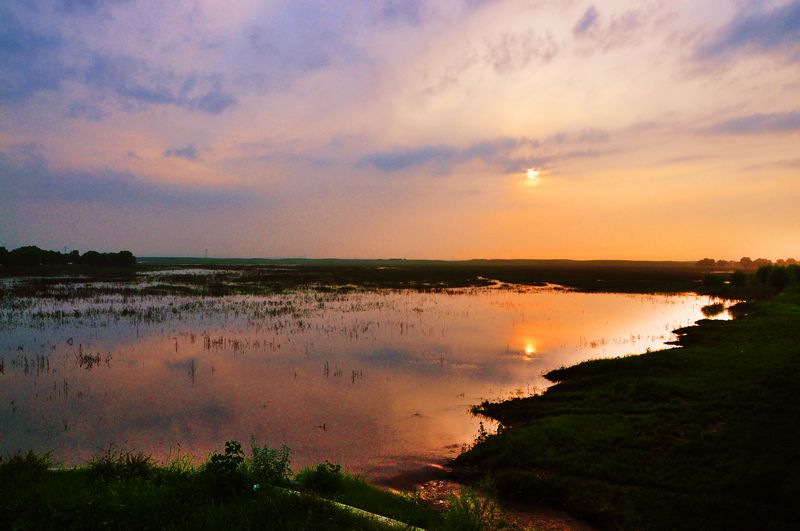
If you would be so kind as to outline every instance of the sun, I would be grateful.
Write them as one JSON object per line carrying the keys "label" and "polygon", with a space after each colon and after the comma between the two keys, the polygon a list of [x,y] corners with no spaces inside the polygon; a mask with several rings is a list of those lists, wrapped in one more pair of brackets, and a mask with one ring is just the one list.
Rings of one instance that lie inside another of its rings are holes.
{"label": "sun", "polygon": [[539,170],[533,168],[529,168],[527,171],[527,180],[530,182],[536,182],[540,174]]}
{"label": "sun", "polygon": [[524,350],[526,355],[530,356],[536,353],[536,349],[533,343],[532,342],[528,342],[525,346]]}

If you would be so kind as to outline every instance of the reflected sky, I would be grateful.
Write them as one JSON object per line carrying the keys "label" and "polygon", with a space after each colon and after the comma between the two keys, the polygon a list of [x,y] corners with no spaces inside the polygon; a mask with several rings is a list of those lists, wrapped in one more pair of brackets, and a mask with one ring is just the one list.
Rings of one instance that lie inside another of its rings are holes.
{"label": "reflected sky", "polygon": [[[377,478],[452,456],[477,435],[478,420],[468,414],[469,407],[483,400],[538,393],[549,384],[541,375],[551,369],[592,358],[622,355],[660,348],[672,338],[671,330],[702,318],[701,307],[714,301],[700,296],[585,294],[553,289],[512,289],[497,287],[433,293],[386,291],[339,294],[308,292],[269,297],[98,299],[81,303],[33,300],[18,310],[3,309],[1,323],[0,447],[5,452],[31,449],[54,452],[57,458],[72,463],[91,458],[111,445],[149,452],[160,458],[181,452],[204,456],[230,439],[291,446],[294,468],[328,459],[343,464],[347,469]],[[55,312],[80,307],[80,316]]]}

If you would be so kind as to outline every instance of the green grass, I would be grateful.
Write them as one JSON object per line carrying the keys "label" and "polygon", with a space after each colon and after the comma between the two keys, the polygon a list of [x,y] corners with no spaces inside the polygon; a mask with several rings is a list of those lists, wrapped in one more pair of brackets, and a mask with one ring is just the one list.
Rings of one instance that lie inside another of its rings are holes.
{"label": "green grass", "polygon": [[698,327],[683,331],[684,348],[627,357],[586,362],[545,375],[558,383],[542,396],[481,405],[476,411],[500,421],[506,429],[458,457],[458,469],[465,474],[493,474],[500,494],[525,500],[558,504],[610,527],[633,529],[725,529],[790,528],[800,519],[800,399],[800,292],[796,289],[748,305],[750,313],[731,322],[705,321]]}
{"label": "green grass", "polygon": [[198,465],[186,458],[158,464],[145,454],[110,450],[84,466],[73,468],[53,467],[48,456],[31,453],[8,457],[0,466],[0,528],[5,529],[280,529],[395,529],[399,527],[354,512],[333,502],[337,502],[410,525],[427,529],[476,531],[501,528],[503,523],[495,512],[487,513],[487,507],[494,508],[492,502],[466,491],[453,499],[445,511],[435,510],[417,497],[385,491],[328,463],[305,469],[293,477],[288,466],[288,448],[274,450],[253,445],[252,456],[246,458],[239,442],[229,441],[224,452],[211,454],[207,461]]}

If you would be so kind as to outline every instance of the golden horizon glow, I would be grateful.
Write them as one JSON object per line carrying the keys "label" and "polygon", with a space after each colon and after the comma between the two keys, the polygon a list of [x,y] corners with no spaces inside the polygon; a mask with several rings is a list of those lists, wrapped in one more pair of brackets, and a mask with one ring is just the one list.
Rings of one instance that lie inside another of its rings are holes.
{"label": "golden horizon glow", "polygon": [[527,171],[527,178],[528,182],[536,182],[538,179],[540,175],[540,171],[534,168],[529,168]]}

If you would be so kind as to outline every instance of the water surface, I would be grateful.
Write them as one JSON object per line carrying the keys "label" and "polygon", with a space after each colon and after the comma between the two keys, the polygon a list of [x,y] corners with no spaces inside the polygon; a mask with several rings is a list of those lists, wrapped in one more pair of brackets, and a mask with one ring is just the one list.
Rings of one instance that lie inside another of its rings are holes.
{"label": "water surface", "polygon": [[148,452],[159,458],[180,452],[203,456],[222,447],[227,439],[291,446],[294,468],[328,459],[375,479],[455,455],[477,435],[479,420],[468,414],[469,407],[485,400],[540,393],[548,384],[542,373],[587,359],[638,353],[660,348],[673,337],[670,331],[703,318],[700,307],[716,301],[697,295],[585,294],[550,288],[497,287],[428,293],[409,291],[324,292],[311,290],[282,296],[257,296],[141,298],[109,295],[74,301],[47,299],[5,300],[0,311],[0,449],[5,452],[31,449],[54,452],[57,458],[71,463],[88,459],[112,445]]}

